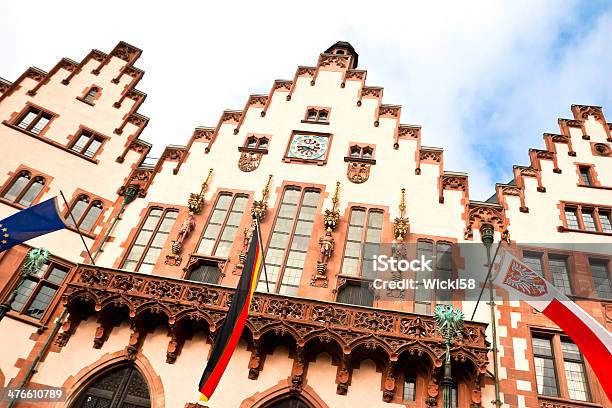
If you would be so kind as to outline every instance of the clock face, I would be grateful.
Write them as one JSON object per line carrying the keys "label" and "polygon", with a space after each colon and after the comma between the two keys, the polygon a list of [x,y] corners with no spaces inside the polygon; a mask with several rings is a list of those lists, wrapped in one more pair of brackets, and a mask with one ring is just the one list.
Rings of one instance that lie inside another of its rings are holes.
{"label": "clock face", "polygon": [[291,157],[309,160],[319,160],[324,159],[328,148],[328,138],[329,137],[311,134],[298,134],[294,135],[289,148],[288,156]]}

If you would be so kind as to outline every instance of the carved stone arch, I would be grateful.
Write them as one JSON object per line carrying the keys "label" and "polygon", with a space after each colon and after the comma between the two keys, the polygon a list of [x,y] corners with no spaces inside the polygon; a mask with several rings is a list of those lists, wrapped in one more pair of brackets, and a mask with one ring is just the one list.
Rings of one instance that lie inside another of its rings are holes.
{"label": "carved stone arch", "polygon": [[301,336],[296,332],[295,328],[282,322],[272,323],[259,328],[256,332],[258,334],[254,338],[260,339],[271,333],[282,336],[287,335],[291,336],[296,344],[303,344],[301,341]]}
{"label": "carved stone arch", "polygon": [[296,398],[307,404],[311,408],[330,408],[316,392],[313,388],[306,384],[306,380],[299,391],[295,391],[292,387],[292,383],[288,380],[281,380],[278,384],[264,391],[256,393],[250,397],[246,399],[240,404],[239,408],[264,408],[272,406],[275,403],[282,401],[287,398]]}
{"label": "carved stone arch", "polygon": [[109,307],[124,307],[128,309],[130,317],[134,317],[137,313],[136,307],[129,298],[123,296],[123,295],[119,294],[119,295],[109,297],[104,299],[98,304],[96,304],[96,311],[102,311]]}
{"label": "carved stone arch", "polygon": [[398,356],[398,361],[403,358],[405,358],[405,354],[420,356],[424,355],[428,357],[432,365],[436,367],[441,367],[443,362],[441,357],[436,355],[432,349],[426,345],[418,341],[414,341],[416,342],[408,343],[399,348],[396,353]]}
{"label": "carved stone arch", "polygon": [[134,318],[138,319],[147,313],[165,316],[169,322],[174,322],[174,313],[163,304],[157,301],[152,301],[143,304],[137,307],[136,312]]}
{"label": "carved stone arch", "polygon": [[370,336],[361,337],[349,344],[349,348],[351,349],[351,354],[363,347],[370,350],[374,352],[379,349],[385,353],[387,361],[391,359],[391,357],[394,353],[391,347],[385,342],[376,336],[372,334],[368,335]]}
{"label": "carved stone arch", "polygon": [[345,352],[349,349],[347,344],[345,340],[339,335],[335,332],[325,328],[326,329],[316,330],[312,331],[301,339],[302,343],[306,349],[312,347],[312,343],[318,341],[329,343],[333,340],[338,346],[340,350]]}
{"label": "carved stone arch", "polygon": [[101,301],[99,297],[94,293],[86,289],[81,289],[71,293],[65,305],[68,306],[77,301],[77,300],[86,301],[92,301],[97,311],[100,310],[99,307]]}
{"label": "carved stone arch", "polygon": [[76,374],[67,378],[62,385],[66,393],[67,398],[65,402],[60,402],[54,405],[53,408],[68,407],[74,407],[81,393],[101,375],[123,365],[131,365],[139,371],[146,383],[150,394],[151,408],[165,408],[165,398],[163,384],[160,377],[155,371],[148,359],[142,355],[138,355],[135,359],[130,361],[126,360],[124,351],[116,351],[118,352],[104,354],[96,361],[83,368]]}

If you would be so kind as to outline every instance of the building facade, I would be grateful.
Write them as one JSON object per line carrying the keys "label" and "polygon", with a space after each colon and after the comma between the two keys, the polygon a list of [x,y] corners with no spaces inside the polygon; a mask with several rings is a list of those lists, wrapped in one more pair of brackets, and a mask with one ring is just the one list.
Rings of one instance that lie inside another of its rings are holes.
{"label": "building facade", "polygon": [[[149,119],[137,112],[147,95],[135,88],[144,73],[134,65],[142,51],[122,41],[109,54],[93,49],[80,63],[64,58],[47,73],[31,67],[13,83],[0,79],[0,131],[4,159],[0,165],[0,218],[61,193],[69,205],[57,200],[69,227],[0,254],[0,297],[11,309],[0,322],[4,352],[0,354],[0,384],[6,387],[63,387],[66,402],[18,402],[17,407],[308,407],[438,407],[442,404],[441,379],[445,348],[431,314],[438,300],[434,291],[404,291],[399,298],[379,297],[372,289],[372,247],[387,243],[433,260],[433,276],[465,276],[488,261],[484,249],[468,259],[461,249],[463,244],[481,245],[481,226],[493,226],[495,243],[503,241],[517,248],[524,260],[608,328],[612,328],[612,225],[612,133],[600,106],[572,105],[572,119],[558,119],[559,132],[544,134],[545,149],[528,149],[529,166],[514,166],[512,182],[496,185],[494,195],[485,202],[469,200],[468,174],[445,170],[443,149],[423,145],[421,126],[400,124],[401,106],[383,103],[383,88],[366,85],[366,71],[358,68],[358,55],[351,45],[340,41],[321,53],[315,66],[299,66],[292,80],[275,80],[268,95],[249,95],[242,110],[225,110],[214,127],[197,127],[185,146],[169,145],[157,161],[145,160],[152,146],[139,138]],[[499,382],[503,406],[536,408],[612,407],[586,361],[558,327],[524,303],[505,298],[496,306]],[[267,282],[261,278],[242,338],[212,400],[198,403],[197,384],[243,267],[254,215],[259,217],[265,250]],[[488,407],[495,400],[489,310],[483,303],[451,347],[454,407]],[[52,254],[43,269],[20,279],[21,267],[30,248],[46,247]],[[448,301],[471,316],[475,301],[456,293]],[[56,334],[53,329],[58,317],[62,324]]]}

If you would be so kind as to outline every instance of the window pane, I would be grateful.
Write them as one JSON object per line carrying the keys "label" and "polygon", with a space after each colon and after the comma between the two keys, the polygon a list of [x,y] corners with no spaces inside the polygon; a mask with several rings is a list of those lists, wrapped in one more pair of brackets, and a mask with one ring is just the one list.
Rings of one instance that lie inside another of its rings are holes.
{"label": "window pane", "polygon": [[84,155],[88,157],[92,157],[95,155],[102,144],[102,140],[98,138],[94,138],[94,139],[90,144],[87,149],[84,153]]}
{"label": "window pane", "polygon": [[218,283],[220,277],[220,273],[219,269],[217,265],[200,265],[192,270],[189,275],[188,280],[214,284]]}
{"label": "window pane", "polygon": [[411,376],[407,376],[404,380],[403,401],[415,401],[416,393],[416,378],[415,378]]}
{"label": "window pane", "polygon": [[360,209],[353,209],[352,211],[351,209],[350,221],[350,225],[363,227],[365,219],[365,211]]}
{"label": "window pane", "polygon": [[17,294],[10,306],[12,310],[16,311],[21,312],[25,304],[28,300],[33,291],[36,286],[37,282],[31,279],[26,279],[21,283],[17,289]]}
{"label": "window pane", "polygon": [[535,272],[541,276],[543,276],[542,259],[542,255],[537,253],[531,253],[525,252],[523,258],[523,262],[528,266]]}
{"label": "window pane", "polygon": [[71,150],[81,153],[83,150],[88,141],[89,141],[90,135],[84,132],[79,136],[79,137],[72,147]]}
{"label": "window pane", "polygon": [[540,338],[535,338],[535,336],[532,340],[533,350],[534,354],[550,357],[552,357],[552,348],[550,339]]}
{"label": "window pane", "polygon": [[70,212],[66,214],[65,220],[68,225],[75,226],[73,219],[78,223],[89,204],[89,198],[86,196],[81,196],[74,205]]}
{"label": "window pane", "polygon": [[539,395],[554,396],[558,396],[558,392],[553,360],[550,358],[535,357],[534,360],[538,390]]}
{"label": "window pane", "polygon": [[549,267],[551,271],[553,278],[553,284],[560,290],[564,293],[568,295],[572,293],[570,280],[567,268],[567,263],[565,258],[549,256]]}
{"label": "window pane", "polygon": [[383,218],[383,214],[379,212],[370,211],[368,217],[368,227],[381,229],[382,227]]}
{"label": "window pane", "polygon": [[311,206],[316,207],[318,204],[320,193],[315,191],[306,191],[304,194],[303,205]]}
{"label": "window pane", "polygon": [[593,216],[593,212],[589,210],[583,210],[582,213],[583,222],[585,230],[590,231],[594,231],[598,230],[596,228],[595,221]]}
{"label": "window pane", "polygon": [[38,110],[30,109],[30,110],[21,120],[17,125],[19,128],[26,129],[32,122],[35,119],[39,112]]}
{"label": "window pane", "polygon": [[349,283],[340,289],[338,293],[337,300],[338,303],[342,303],[349,304],[367,306],[373,306],[374,297],[373,295],[366,286],[357,284]]}
{"label": "window pane", "polygon": [[585,185],[589,186],[593,183],[591,183],[590,172],[590,168],[585,166],[581,166],[579,167],[580,171],[581,182]]}
{"label": "window pane", "polygon": [[227,258],[231,249],[232,245],[232,242],[223,241],[219,241],[216,249],[214,255],[223,258]]}
{"label": "window pane", "polygon": [[62,283],[68,272],[68,270],[64,268],[59,266],[53,265],[49,274],[47,278],[48,281],[53,283],[59,285]]}
{"label": "window pane", "polygon": [[14,201],[27,185],[29,183],[31,176],[29,172],[22,172],[4,195],[7,200]]}
{"label": "window pane", "polygon": [[50,120],[50,117],[43,115],[35,123],[32,127],[30,131],[33,133],[38,134],[43,130]]}
{"label": "window pane", "polygon": [[609,275],[608,267],[606,261],[594,259],[590,259],[589,262],[594,284],[595,290],[597,297],[605,299],[612,299],[612,286]]}
{"label": "window pane", "polygon": [[600,211],[599,214],[600,222],[602,226],[602,231],[608,233],[612,233],[612,226],[611,222],[610,213],[608,212],[604,212]]}
{"label": "window pane", "polygon": [[44,186],[44,179],[41,177],[36,177],[27,189],[19,201],[20,205],[27,206],[31,205],[32,201],[37,197],[42,190]]}
{"label": "window pane", "polygon": [[293,189],[289,189],[285,191],[283,198],[283,203],[290,203],[297,204],[299,200],[300,196],[300,190]]}
{"label": "window pane", "polygon": [[565,215],[567,222],[567,227],[571,229],[579,229],[579,226],[576,209],[572,208],[566,208],[565,211]]}
{"label": "window pane", "polygon": [[38,292],[28,308],[26,312],[27,315],[37,318],[41,318],[51,301],[57,289],[47,286],[42,285]]}
{"label": "window pane", "polygon": [[201,241],[199,246],[197,252],[198,253],[206,255],[211,255],[213,247],[214,247],[215,241],[207,238],[203,238]]}
{"label": "window pane", "polygon": [[102,205],[99,201],[95,201],[92,205],[81,223],[79,227],[86,232],[90,232],[97,221],[99,217],[102,212]]}

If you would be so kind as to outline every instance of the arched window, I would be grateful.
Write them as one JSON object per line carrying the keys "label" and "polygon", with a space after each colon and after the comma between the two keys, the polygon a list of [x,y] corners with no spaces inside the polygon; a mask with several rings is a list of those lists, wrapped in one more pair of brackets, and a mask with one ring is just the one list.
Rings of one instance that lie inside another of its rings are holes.
{"label": "arched window", "polygon": [[103,374],[94,380],[82,393],[73,408],[148,408],[151,406],[149,390],[145,380],[140,372],[135,368],[131,366],[123,366]]}
{"label": "arched window", "polygon": [[87,93],[83,98],[84,101],[88,103],[93,104],[93,103],[97,96],[99,92],[99,88],[94,86],[89,89]]}
{"label": "arched window", "polygon": [[[91,232],[92,229],[97,221],[103,210],[103,203],[99,200],[91,200],[89,196],[83,194],[79,196],[71,208],[72,218],[69,212],[66,212],[65,218],[67,223],[72,226],[80,229],[86,232]],[[74,224],[73,217],[76,221],[77,225]]]}
{"label": "arched window", "polygon": [[313,121],[317,120],[317,110],[315,109],[309,109],[308,111],[307,120],[313,120]]}
{"label": "arched window", "polygon": [[326,124],[329,122],[330,108],[318,107],[308,107],[304,121],[307,122],[318,122]]}
{"label": "arched window", "polygon": [[2,195],[2,197],[10,201],[23,206],[29,206],[40,194],[45,184],[45,178],[41,176],[33,176],[30,171],[24,170],[19,173],[14,179],[10,186]]}

